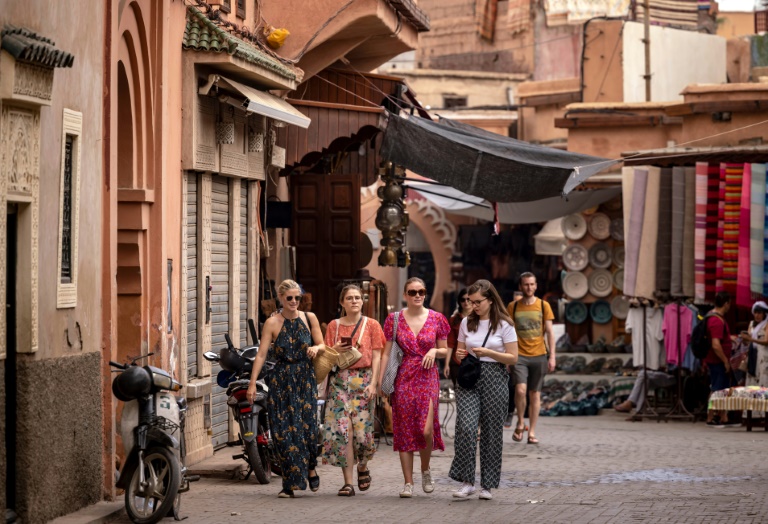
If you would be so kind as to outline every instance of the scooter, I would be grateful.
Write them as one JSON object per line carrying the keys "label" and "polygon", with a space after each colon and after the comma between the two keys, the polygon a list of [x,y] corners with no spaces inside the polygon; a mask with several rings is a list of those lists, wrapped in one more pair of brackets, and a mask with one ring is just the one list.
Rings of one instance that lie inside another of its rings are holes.
{"label": "scooter", "polygon": [[189,483],[201,477],[186,475],[185,458],[184,426],[187,404],[185,398],[174,396],[169,392],[179,392],[182,386],[168,372],[152,366],[138,366],[136,362],[151,355],[132,358],[128,365],[109,361],[110,366],[117,369],[119,373],[112,382],[112,391],[116,398],[124,402],[120,426],[126,459],[117,482],[116,486],[125,490],[125,505],[130,520],[139,524],[152,524],[169,515],[180,521],[181,494],[189,490]]}
{"label": "scooter", "polygon": [[269,421],[267,402],[269,390],[266,381],[275,364],[266,360],[256,383],[257,391],[255,402],[248,402],[247,395],[254,360],[259,349],[255,326],[252,319],[248,319],[248,325],[252,338],[258,344],[237,349],[233,344],[229,336],[224,334],[228,346],[217,353],[211,351],[204,353],[204,358],[209,361],[219,363],[222,369],[217,376],[217,382],[220,387],[227,389],[227,403],[231,410],[234,420],[238,423],[240,432],[238,439],[227,443],[228,446],[242,446],[243,453],[233,455],[233,460],[244,459],[248,465],[245,480],[253,473],[259,484],[268,484],[270,480],[270,473],[281,475],[279,457],[273,441]]}

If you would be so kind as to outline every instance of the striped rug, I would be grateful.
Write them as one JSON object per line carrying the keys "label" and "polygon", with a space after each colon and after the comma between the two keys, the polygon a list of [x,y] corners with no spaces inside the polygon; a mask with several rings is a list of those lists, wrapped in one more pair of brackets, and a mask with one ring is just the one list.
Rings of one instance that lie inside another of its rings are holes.
{"label": "striped rug", "polygon": [[720,170],[718,165],[714,164],[707,167],[707,193],[706,216],[706,245],[705,268],[706,290],[706,301],[712,302],[716,293],[717,285],[718,236],[720,191]]}
{"label": "striped rug", "polygon": [[763,295],[764,247],[766,179],[766,164],[751,164],[751,210],[750,246],[751,288],[752,294]]}
{"label": "striped rug", "polygon": [[708,173],[708,164],[705,162],[697,162],[695,167],[696,171],[695,186],[695,223],[694,246],[694,276],[695,280],[694,297],[696,303],[704,303],[706,296],[706,281],[705,277],[706,247],[707,205]]}
{"label": "striped rug", "polygon": [[[724,232],[723,237],[723,289],[730,293],[732,297],[736,295],[738,275],[739,241],[740,236],[739,231],[742,201],[741,196],[744,164],[726,163],[725,168]],[[748,236],[748,231],[746,227],[745,232]]]}
{"label": "striped rug", "polygon": [[716,253],[715,294],[724,290],[723,282],[724,270],[724,251],[725,221],[726,169],[726,163],[721,163],[719,169],[717,207],[718,212],[717,219]]}
{"label": "striped rug", "polygon": [[671,215],[671,249],[670,254],[671,258],[670,291],[673,296],[683,296],[682,274],[683,254],[684,218],[685,208],[685,169],[682,167],[674,167],[672,170],[672,192]]}
{"label": "striped rug", "polygon": [[640,245],[640,255],[638,261],[635,289],[635,296],[644,298],[653,299],[655,290],[657,266],[656,261],[659,227],[659,208],[661,171],[659,167],[646,166],[648,175],[642,233]]}
{"label": "striped rug", "polygon": [[694,166],[689,166],[685,168],[685,198],[684,221],[683,250],[682,270],[683,290],[683,296],[688,297],[694,297],[695,281],[695,263],[694,259],[696,206],[696,171]]}
{"label": "striped rug", "polygon": [[638,268],[641,238],[643,233],[643,228],[648,176],[648,171],[644,169],[634,169],[631,177],[633,181],[630,220],[625,239],[625,251],[624,284],[623,293],[627,296],[636,296],[636,283]]}
{"label": "striped rug", "polygon": [[743,164],[743,174],[741,192],[740,208],[737,227],[738,239],[737,272],[736,299],[736,304],[747,307],[751,306],[750,275],[750,250],[751,206],[751,164]]}
{"label": "striped rug", "polygon": [[655,291],[661,294],[666,294],[670,292],[672,264],[672,168],[662,168],[660,172],[658,211],[658,234],[656,256],[656,268]]}

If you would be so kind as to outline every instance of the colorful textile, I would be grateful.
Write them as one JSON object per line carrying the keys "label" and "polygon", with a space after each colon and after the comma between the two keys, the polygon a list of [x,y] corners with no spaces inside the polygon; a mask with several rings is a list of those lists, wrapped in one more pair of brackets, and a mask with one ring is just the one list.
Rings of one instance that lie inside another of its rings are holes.
{"label": "colorful textile", "polygon": [[331,376],[323,431],[322,456],[324,463],[344,468],[348,466],[347,459],[347,445],[353,444],[355,463],[366,464],[373,456],[376,450],[373,432],[373,416],[374,398],[366,399],[364,395],[365,388],[370,385],[373,375],[370,366],[363,369],[344,369]]}
{"label": "colorful textile", "polygon": [[696,207],[696,171],[694,167],[685,167],[685,199],[683,247],[682,279],[683,281],[683,296],[688,297],[693,297],[695,292],[695,264],[694,259]]}
{"label": "colorful textile", "polygon": [[720,173],[719,166],[715,165],[708,165],[707,170],[707,193],[706,216],[706,247],[705,260],[706,300],[712,302],[716,293],[717,265],[718,255],[718,226],[720,191]]}
{"label": "colorful textile", "polygon": [[708,164],[703,162],[698,162],[695,167],[696,171],[695,180],[695,222],[694,255],[695,266],[694,267],[695,281],[694,298],[697,303],[701,303],[705,301],[706,291],[705,269],[706,265],[706,242],[707,208],[708,170]]}
{"label": "colorful textile", "polygon": [[660,186],[657,221],[658,225],[658,239],[656,243],[657,248],[656,253],[656,268],[655,291],[664,294],[669,293],[670,289],[671,272],[672,216],[672,168],[662,168],[660,172]]}
{"label": "colorful textile", "polygon": [[738,228],[737,282],[736,291],[736,304],[743,306],[751,306],[750,279],[750,254],[751,200],[751,164],[743,164],[743,171],[742,186]]}
{"label": "colorful textile", "polygon": [[275,368],[269,378],[269,393],[268,400],[269,414],[276,447],[280,457],[283,489],[292,490],[306,490],[308,471],[315,469],[317,450],[317,388],[312,361],[307,354],[307,347],[313,344],[311,334],[303,318],[295,319],[284,319],[282,328],[274,342]]}
{"label": "colorful textile", "polygon": [[659,225],[658,221],[661,171],[659,167],[647,166],[648,175],[642,233],[640,245],[640,251],[635,288],[635,296],[653,299],[656,280],[656,257]]}
{"label": "colorful textile", "polygon": [[[741,196],[744,164],[725,163],[725,170],[724,228],[723,241],[723,289],[730,293],[732,297],[736,295],[737,287],[739,248],[739,231],[742,202]],[[746,220],[744,233],[748,235],[749,231],[747,227],[748,223]],[[745,236],[745,241],[749,238]]]}
{"label": "colorful textile", "polygon": [[762,295],[763,291],[764,251],[765,218],[766,172],[766,164],[751,164],[751,179],[750,240],[751,292]]}
{"label": "colorful textile", "polygon": [[709,409],[735,411],[743,410],[762,411],[768,411],[768,388],[757,386],[748,386],[746,387],[735,387],[713,392],[710,399]]}
{"label": "colorful textile", "polygon": [[648,175],[648,170],[629,168],[633,172],[629,177],[623,172],[623,182],[632,183],[630,214],[629,225],[625,229],[625,252],[624,285],[623,291],[626,296],[635,296],[636,290],[636,283],[639,260],[640,247],[645,209]]}
{"label": "colorful textile", "polygon": [[509,0],[508,4],[507,27],[510,33],[513,34],[527,30],[531,24],[531,0]]}
{"label": "colorful textile", "polygon": [[[437,341],[446,340],[451,328],[447,320],[441,313],[429,310],[426,322],[417,334],[413,333],[406,321],[404,315],[400,315],[397,332],[398,343],[403,352],[403,358],[395,380],[394,391],[390,397],[393,421],[393,451],[418,451],[426,447],[423,431],[431,404],[433,411],[433,450],[444,450],[439,421],[439,384],[438,365],[428,369],[422,368],[422,360],[429,350],[437,346]],[[394,312],[388,316],[384,326],[386,340],[391,341],[393,336]]]}
{"label": "colorful textile", "polygon": [[683,249],[684,219],[685,209],[685,173],[683,167],[674,167],[672,170],[671,218],[670,275],[670,291],[673,296],[683,296],[683,290],[682,281]]}
{"label": "colorful textile", "polygon": [[[698,26],[698,0],[650,0],[650,20],[651,24],[664,26],[669,25],[692,29]],[[643,3],[637,3],[637,22],[643,21],[645,17],[644,12],[645,11]]]}
{"label": "colorful textile", "polygon": [[480,37],[490,42],[493,42],[495,33],[495,27],[497,18],[498,6],[498,0],[484,0],[482,8],[478,10],[478,33]]}
{"label": "colorful textile", "polygon": [[763,294],[766,295],[768,294],[768,180],[766,183],[765,212],[764,220],[764,246],[763,265],[764,269],[763,276],[764,274],[763,287]]}
{"label": "colorful textile", "polygon": [[724,248],[725,224],[726,169],[726,163],[721,163],[719,169],[718,198],[718,213],[716,251],[716,270],[715,293],[720,292],[724,290],[723,282],[724,274]]}
{"label": "colorful textile", "polygon": [[664,335],[664,342],[666,353],[666,360],[668,364],[676,366],[684,357],[687,347],[690,341],[690,337],[692,332],[692,321],[693,313],[686,305],[673,303],[668,305],[664,309],[662,331]]}

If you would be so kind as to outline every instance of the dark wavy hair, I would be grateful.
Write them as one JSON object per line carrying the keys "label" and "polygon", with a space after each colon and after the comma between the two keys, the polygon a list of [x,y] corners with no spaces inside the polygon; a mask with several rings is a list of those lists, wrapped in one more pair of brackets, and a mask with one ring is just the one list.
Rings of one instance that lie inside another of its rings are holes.
{"label": "dark wavy hair", "polygon": [[462,299],[468,295],[468,290],[467,288],[463,288],[458,292],[456,302],[456,307],[453,313],[453,315],[461,313],[463,308],[462,303]]}
{"label": "dark wavy hair", "polygon": [[[491,282],[487,280],[479,279],[467,289],[469,296],[479,292],[483,297],[488,299],[491,305],[489,314],[490,320],[490,330],[494,333],[502,320],[507,322],[511,325],[515,324],[508,314],[504,305],[497,291]],[[478,314],[473,310],[467,318],[467,327],[469,331],[474,332],[478,329],[480,319]]]}

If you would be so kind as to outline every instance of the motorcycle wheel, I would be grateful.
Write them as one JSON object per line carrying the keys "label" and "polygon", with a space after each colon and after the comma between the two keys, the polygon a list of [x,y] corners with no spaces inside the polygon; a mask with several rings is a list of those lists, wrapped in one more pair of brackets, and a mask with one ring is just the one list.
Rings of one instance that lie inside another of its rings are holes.
{"label": "motorcycle wheel", "polygon": [[[139,524],[153,524],[161,520],[171,511],[176,501],[181,475],[178,460],[172,452],[162,447],[153,447],[147,451],[142,463],[137,468],[132,476],[130,484],[125,493],[125,505],[127,513],[132,522]],[[143,468],[146,486],[139,486],[139,468]]]}
{"label": "motorcycle wheel", "polygon": [[249,442],[246,441],[244,445],[247,460],[255,477],[260,484],[270,484],[270,476],[269,471],[266,467],[267,463],[263,461],[259,452],[258,445],[255,438]]}

